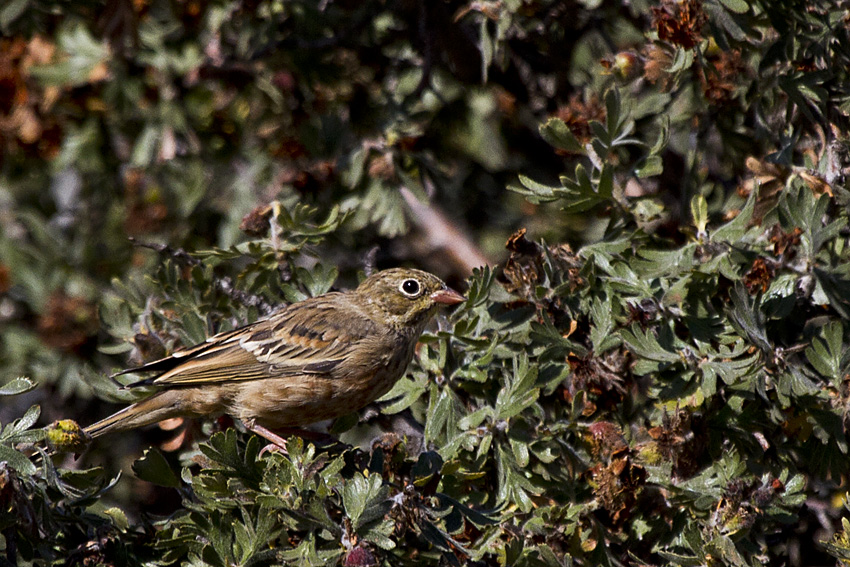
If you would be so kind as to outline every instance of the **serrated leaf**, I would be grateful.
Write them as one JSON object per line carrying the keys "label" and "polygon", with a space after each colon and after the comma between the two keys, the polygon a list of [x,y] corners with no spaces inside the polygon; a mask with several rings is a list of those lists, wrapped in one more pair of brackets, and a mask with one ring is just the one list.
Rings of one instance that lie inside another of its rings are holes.
{"label": "serrated leaf", "polygon": [[387,498],[389,488],[384,486],[379,474],[371,474],[367,477],[357,473],[353,478],[346,482],[342,490],[343,505],[347,516],[351,519],[354,528],[383,517],[385,513],[389,510],[390,504]]}
{"label": "serrated leaf", "polygon": [[773,348],[766,330],[766,316],[760,308],[761,303],[758,298],[751,299],[742,283],[737,281],[730,294],[732,301],[732,308],[727,311],[730,321],[742,337],[746,338],[766,353],[772,352]]}
{"label": "serrated leaf", "polygon": [[842,370],[842,356],[845,351],[843,347],[843,329],[840,321],[832,321],[822,329],[822,336],[815,338],[805,352],[806,358],[821,375],[828,379],[835,380],[841,378]]}
{"label": "serrated leaf", "polygon": [[116,526],[120,531],[125,532],[129,529],[130,525],[126,515],[123,510],[116,507],[112,507],[103,511],[102,513],[111,519],[114,526]]}
{"label": "serrated leaf", "polygon": [[19,377],[9,381],[0,388],[0,396],[13,396],[28,392],[36,388],[37,384],[28,377]]}
{"label": "serrated leaf", "polygon": [[15,470],[24,475],[30,476],[34,474],[37,470],[34,464],[26,456],[19,452],[4,444],[0,444],[0,464],[4,461],[8,463]]}
{"label": "serrated leaf", "polygon": [[431,400],[429,404],[430,408],[428,414],[428,418],[425,429],[425,439],[429,442],[440,437],[448,433],[448,425],[454,416],[453,400],[450,392],[446,389],[436,392],[432,392]]}
{"label": "serrated leaf", "polygon": [[652,330],[642,330],[638,325],[634,325],[629,329],[622,331],[622,337],[627,346],[640,357],[651,361],[672,363],[681,360],[681,355],[677,352],[672,352],[662,347]]}
{"label": "serrated leaf", "polygon": [[526,442],[511,438],[509,441],[510,446],[517,463],[520,467],[524,467],[528,466],[530,459],[528,444]]}
{"label": "serrated leaf", "polygon": [[524,188],[517,188],[512,186],[512,190],[522,194],[529,198],[533,198],[541,202],[547,202],[557,199],[560,188],[546,185],[535,181],[527,176],[521,174],[517,177]]}
{"label": "serrated leaf", "polygon": [[29,71],[35,77],[48,84],[60,86],[76,86],[88,83],[93,79],[92,72],[97,66],[105,64],[109,56],[109,48],[105,41],[99,41],[93,36],[82,22],[68,18],[57,34],[57,45],[59,49],[66,56],[59,58],[56,63],[32,66]]}

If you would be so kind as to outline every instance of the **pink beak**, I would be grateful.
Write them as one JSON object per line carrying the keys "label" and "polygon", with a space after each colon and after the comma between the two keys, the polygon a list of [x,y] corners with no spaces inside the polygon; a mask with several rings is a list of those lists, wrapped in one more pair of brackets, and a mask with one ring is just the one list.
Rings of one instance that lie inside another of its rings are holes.
{"label": "pink beak", "polygon": [[444,289],[432,293],[430,297],[435,303],[447,305],[454,305],[466,301],[466,298],[462,295],[455,291],[450,289]]}

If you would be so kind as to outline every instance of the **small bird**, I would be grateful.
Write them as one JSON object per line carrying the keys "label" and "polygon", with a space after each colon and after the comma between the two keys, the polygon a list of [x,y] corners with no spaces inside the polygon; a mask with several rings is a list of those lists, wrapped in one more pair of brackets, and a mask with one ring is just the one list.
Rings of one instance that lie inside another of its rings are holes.
{"label": "small bird", "polygon": [[160,386],[161,390],[84,429],[92,437],[132,429],[176,417],[198,417],[226,414],[240,420],[248,429],[284,448],[286,442],[272,430],[302,426],[353,412],[385,394],[402,377],[413,356],[417,340],[439,306],[460,304],[466,299],[435,276],[422,270],[395,268],[375,273],[349,292],[332,292],[289,305],[254,323],[210,337],[203,343],[178,351],[169,356],[114,375],[154,371],[158,374],[125,387]]}

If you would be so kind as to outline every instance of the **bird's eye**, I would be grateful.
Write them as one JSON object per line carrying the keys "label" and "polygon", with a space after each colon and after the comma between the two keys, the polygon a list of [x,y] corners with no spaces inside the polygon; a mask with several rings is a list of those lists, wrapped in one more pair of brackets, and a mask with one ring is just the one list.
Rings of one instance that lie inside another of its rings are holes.
{"label": "bird's eye", "polygon": [[405,279],[401,284],[399,288],[401,292],[405,295],[409,297],[415,297],[420,293],[421,287],[418,281],[414,279]]}

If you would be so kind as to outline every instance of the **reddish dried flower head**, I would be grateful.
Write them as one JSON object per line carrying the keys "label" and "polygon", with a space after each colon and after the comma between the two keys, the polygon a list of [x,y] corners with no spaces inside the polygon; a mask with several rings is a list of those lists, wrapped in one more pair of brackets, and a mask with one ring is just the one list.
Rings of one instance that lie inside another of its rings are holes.
{"label": "reddish dried flower head", "polygon": [[771,229],[769,233],[769,240],[773,245],[773,251],[776,256],[784,256],[786,260],[792,260],[796,255],[796,249],[799,245],[801,241],[802,230],[797,226],[789,233],[785,233],[779,224],[775,224]]}
{"label": "reddish dried flower head", "polygon": [[637,464],[628,452],[623,452],[615,457],[606,465],[597,465],[588,471],[595,499],[607,513],[613,526],[622,526],[634,513],[638,498],[646,482],[647,473],[643,466]]}
{"label": "reddish dried flower head", "polygon": [[661,7],[652,7],[653,23],[660,39],[681,46],[686,49],[691,49],[702,40],[701,30],[708,20],[700,0],[662,0]]}
{"label": "reddish dried flower head", "polygon": [[657,303],[653,300],[647,298],[636,304],[627,303],[628,314],[627,325],[638,323],[644,329],[648,328],[649,323],[657,316],[659,309]]}
{"label": "reddish dried flower head", "polygon": [[587,143],[591,140],[592,136],[589,124],[593,120],[604,122],[606,114],[605,108],[596,97],[590,97],[586,102],[577,94],[572,96],[567,104],[559,107],[554,116],[564,121],[578,141],[583,144]]}
{"label": "reddish dried flower head", "polygon": [[681,409],[672,414],[664,413],[661,425],[651,428],[646,432],[657,444],[657,448],[662,458],[672,463],[674,475],[679,478],[688,478],[699,468],[700,458],[703,454],[706,441],[704,421],[701,417],[692,414],[687,410]]}
{"label": "reddish dried flower head", "polygon": [[624,391],[623,379],[627,374],[627,358],[622,351],[614,349],[598,356],[593,353],[582,356],[571,354],[567,357],[567,361],[572,371],[570,378],[570,387],[571,391],[585,390],[594,395],[613,394],[620,398]]}
{"label": "reddish dried flower head", "polygon": [[739,83],[738,77],[746,68],[742,59],[740,49],[730,51],[722,51],[717,55],[707,57],[707,67],[700,69],[699,76],[701,85],[705,98],[709,103],[718,105],[730,102]]}
{"label": "reddish dried flower head", "polygon": [[290,71],[282,70],[275,73],[272,78],[272,83],[280,90],[284,92],[289,92],[294,90],[297,85],[295,77]]}
{"label": "reddish dried flower head", "polygon": [[668,50],[659,45],[649,44],[641,51],[644,58],[643,77],[652,84],[657,84],[662,91],[667,91],[671,86],[671,75],[668,71],[672,64],[672,55]]}
{"label": "reddish dried flower head", "polygon": [[592,423],[588,428],[593,453],[596,458],[604,461],[608,461],[612,455],[626,450],[628,447],[620,427],[612,422],[604,421]]}
{"label": "reddish dried flower head", "polygon": [[240,230],[251,236],[258,237],[265,235],[269,231],[270,227],[269,221],[272,215],[272,207],[269,205],[264,205],[255,208],[243,218],[240,224]]}
{"label": "reddish dried flower head", "polygon": [[495,93],[495,98],[497,107],[500,113],[509,117],[514,117],[517,112],[517,100],[515,95],[504,89],[496,86]]}
{"label": "reddish dried flower head", "polygon": [[510,236],[505,245],[506,249],[513,253],[533,256],[540,253],[540,246],[535,242],[528,240],[526,236],[527,232],[527,228],[521,228]]}
{"label": "reddish dried flower head", "polygon": [[377,566],[377,561],[373,553],[367,549],[360,547],[355,547],[349,551],[345,558],[344,563],[345,567],[370,567]]}
{"label": "reddish dried flower head", "polygon": [[535,288],[544,276],[544,259],[548,256],[561,273],[567,274],[572,290],[582,286],[585,282],[579,273],[583,264],[581,260],[571,249],[567,244],[548,247],[547,251],[540,245],[526,238],[526,229],[519,230],[510,237],[506,243],[506,247],[511,253],[510,257],[506,263],[499,278],[508,292],[518,295],[530,302],[537,302]]}
{"label": "reddish dried flower head", "polygon": [[753,263],[752,268],[743,276],[743,282],[752,296],[760,291],[763,293],[766,292],[774,276],[774,268],[766,262],[764,258],[759,257]]}

